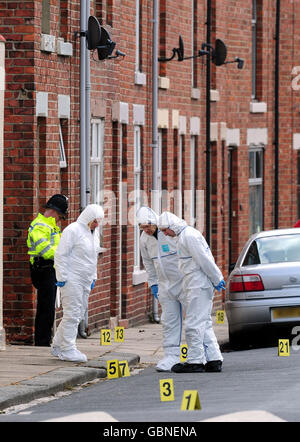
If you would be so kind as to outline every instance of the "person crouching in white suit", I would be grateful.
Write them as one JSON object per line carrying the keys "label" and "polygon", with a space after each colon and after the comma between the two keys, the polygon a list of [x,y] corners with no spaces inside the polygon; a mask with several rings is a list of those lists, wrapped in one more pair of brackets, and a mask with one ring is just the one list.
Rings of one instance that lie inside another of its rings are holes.
{"label": "person crouching in white suit", "polygon": [[164,357],[157,364],[156,371],[171,371],[172,366],[180,361],[180,350],[182,323],[182,308],[181,303],[183,275],[178,271],[178,260],[176,244],[176,239],[166,237],[157,229],[158,220],[158,216],[150,207],[141,207],[137,213],[137,221],[143,231],[140,240],[140,247],[142,259],[148,275],[148,283],[154,296],[158,299],[162,309],[161,321],[163,326],[163,339]]}
{"label": "person crouching in white suit", "polygon": [[54,337],[51,352],[53,356],[57,356],[62,360],[78,362],[87,362],[86,355],[80,352],[76,347],[76,340],[79,322],[83,319],[88,305],[88,297],[90,292],[94,285],[97,278],[97,261],[100,250],[100,244],[98,226],[101,221],[104,217],[104,212],[101,206],[94,204],[89,204],[82,212],[75,222],[66,227],[62,233],[60,243],[56,250],[54,258],[54,265],[56,273],[57,285],[60,289],[62,308],[63,306],[63,317],[58,327]]}
{"label": "person crouching in white suit", "polygon": [[213,303],[214,287],[219,291],[225,288],[225,283],[222,274],[215,261],[208,245],[201,233],[195,228],[188,226],[186,222],[170,212],[165,212],[160,216],[158,226],[165,235],[178,238],[177,244],[177,248],[179,260],[179,269],[184,274],[183,285],[184,296],[183,305],[186,313],[185,322],[185,334],[188,347],[188,353],[186,362],[176,364],[172,367],[172,371],[180,373],[187,372],[220,372],[222,369],[222,363],[223,359],[212,325],[211,312]]}

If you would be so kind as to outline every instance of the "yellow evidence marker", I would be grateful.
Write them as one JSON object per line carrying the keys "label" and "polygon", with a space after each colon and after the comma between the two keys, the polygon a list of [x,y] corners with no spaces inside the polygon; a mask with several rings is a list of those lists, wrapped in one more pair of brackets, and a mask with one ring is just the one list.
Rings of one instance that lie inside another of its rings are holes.
{"label": "yellow evidence marker", "polygon": [[122,361],[119,361],[118,363],[119,373],[119,377],[126,377],[130,376],[129,366],[128,365],[128,361],[126,360]]}
{"label": "yellow evidence marker", "polygon": [[111,345],[111,330],[109,329],[101,329],[100,341],[100,345]]}
{"label": "yellow evidence marker", "polygon": [[124,327],[115,327],[114,343],[115,342],[124,342]]}
{"label": "yellow evidence marker", "polygon": [[290,356],[289,343],[289,339],[279,339],[278,342],[278,356]]}
{"label": "yellow evidence marker", "polygon": [[118,378],[119,376],[119,365],[118,360],[108,360],[107,363],[107,378]]}
{"label": "yellow evidence marker", "polygon": [[160,393],[161,401],[173,401],[174,399],[174,390],[173,379],[164,379],[160,380]]}
{"label": "yellow evidence marker", "polygon": [[196,390],[185,390],[183,394],[183,396],[181,406],[181,410],[192,410],[201,409],[201,406],[198,391]]}
{"label": "yellow evidence marker", "polygon": [[218,310],[216,313],[216,324],[224,324],[225,314],[224,310]]}
{"label": "yellow evidence marker", "polygon": [[186,344],[182,344],[180,347],[180,362],[186,362],[188,351],[188,346]]}

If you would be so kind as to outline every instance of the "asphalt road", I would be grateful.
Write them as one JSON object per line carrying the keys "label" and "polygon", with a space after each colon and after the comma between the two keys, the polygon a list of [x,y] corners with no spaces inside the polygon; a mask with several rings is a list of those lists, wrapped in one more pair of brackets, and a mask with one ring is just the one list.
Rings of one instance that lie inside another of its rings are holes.
{"label": "asphalt road", "polygon": [[[67,396],[26,408],[7,414],[0,415],[0,422],[90,421],[101,422],[117,421],[122,422],[182,422],[197,422],[233,413],[247,412],[243,416],[257,416],[258,421],[263,412],[275,419],[293,422],[300,422],[300,351],[291,350],[290,356],[278,357],[276,347],[272,347],[224,353],[223,373],[178,374],[174,373],[157,373],[153,367],[148,367],[137,374],[124,378],[102,380]],[[182,411],[181,406],[184,390],[197,390],[202,409]],[[160,401],[160,386],[158,382],[163,379],[173,379],[174,401]]]}

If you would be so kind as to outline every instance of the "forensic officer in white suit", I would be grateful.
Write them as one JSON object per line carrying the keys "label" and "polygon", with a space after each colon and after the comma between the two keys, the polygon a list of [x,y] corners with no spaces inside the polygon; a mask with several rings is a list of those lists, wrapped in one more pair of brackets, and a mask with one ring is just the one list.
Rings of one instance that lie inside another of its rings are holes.
{"label": "forensic officer in white suit", "polygon": [[183,281],[183,289],[184,295],[182,298],[183,306],[186,314],[185,321],[185,334],[188,347],[188,353],[186,362],[177,364],[172,367],[172,371],[180,373],[183,372],[220,372],[222,368],[222,364],[223,358],[212,326],[211,313],[213,302],[214,288],[220,291],[225,288],[225,282],[223,276],[214,259],[206,240],[198,230],[190,226],[188,226],[186,222],[170,212],[165,212],[160,216],[158,227],[166,236],[177,238],[177,248],[179,260],[179,268],[184,276]]}
{"label": "forensic officer in white suit", "polygon": [[180,360],[180,350],[182,323],[182,308],[181,304],[182,288],[182,282],[183,276],[179,270],[176,243],[176,239],[166,237],[157,227],[159,217],[150,207],[141,207],[137,213],[137,221],[143,231],[140,238],[140,247],[142,259],[148,275],[148,283],[154,296],[158,298],[162,311],[161,320],[163,327],[163,339],[164,357],[158,363],[156,367],[156,371],[170,371],[173,365],[177,364]]}

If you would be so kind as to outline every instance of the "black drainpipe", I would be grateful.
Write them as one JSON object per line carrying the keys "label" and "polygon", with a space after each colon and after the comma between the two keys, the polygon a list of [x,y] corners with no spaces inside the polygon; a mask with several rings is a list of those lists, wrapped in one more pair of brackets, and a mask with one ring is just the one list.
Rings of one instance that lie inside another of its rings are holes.
{"label": "black drainpipe", "polygon": [[276,42],[275,47],[275,107],[275,128],[274,151],[275,155],[274,160],[274,172],[275,176],[274,189],[274,223],[275,229],[278,229],[279,221],[278,223],[279,203],[279,182],[278,178],[279,170],[279,57],[280,35],[280,0],[277,0],[276,7],[276,33],[275,38]]}
{"label": "black drainpipe", "polygon": [[[209,246],[210,245],[211,237],[211,173],[211,155],[210,132],[210,94],[211,74],[210,55],[207,55],[206,72],[206,240]],[[211,1],[207,0],[207,18],[206,22],[207,28],[207,39],[206,41],[207,45],[211,45]]]}

